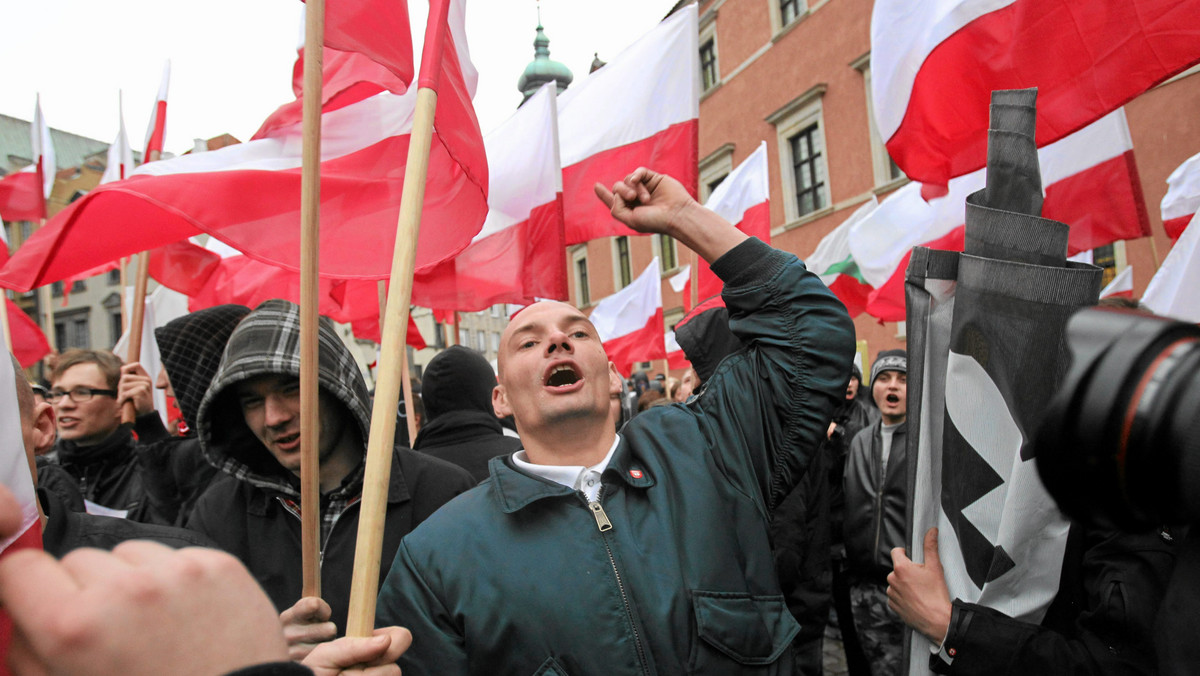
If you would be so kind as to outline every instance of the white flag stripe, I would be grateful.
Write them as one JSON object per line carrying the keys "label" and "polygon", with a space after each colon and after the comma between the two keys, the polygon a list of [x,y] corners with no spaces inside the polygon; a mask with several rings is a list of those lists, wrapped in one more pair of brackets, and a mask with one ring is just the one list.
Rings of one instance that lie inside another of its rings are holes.
{"label": "white flag stripe", "polygon": [[1188,216],[1200,211],[1200,154],[1196,154],[1184,162],[1171,173],[1167,180],[1168,190],[1161,203],[1162,217],[1164,221]]}
{"label": "white flag stripe", "polygon": [[25,451],[15,383],[15,374],[12,361],[7,352],[0,357],[0,480],[13,493],[21,510],[21,524],[13,536],[0,541],[0,551],[4,550],[15,540],[38,522],[38,512],[29,461]]}
{"label": "white flag stripe", "polygon": [[767,148],[765,140],[719,184],[704,205],[714,211],[730,222],[735,224],[741,221],[745,211],[768,200],[769,194]]}
{"label": "white flag stripe", "polygon": [[1100,293],[1100,298],[1103,298],[1120,294],[1131,294],[1133,290],[1133,271],[1132,266],[1127,266],[1119,273],[1112,280]]}
{"label": "white flag stripe", "polygon": [[879,202],[873,194],[870,199],[856,210],[853,214],[822,239],[813,253],[805,259],[805,263],[809,270],[821,277],[822,281],[828,285],[836,279],[838,273],[830,274],[825,273],[830,267],[843,261],[852,255],[849,245],[849,236],[853,227],[867,218],[879,207]]}
{"label": "white flag stripe", "polygon": [[107,165],[99,183],[104,184],[119,180],[129,176],[134,168],[134,163],[132,150],[129,144],[123,116],[123,101],[119,92],[118,120],[119,124],[119,130],[116,138],[108,150],[107,159]]}
{"label": "white flag stripe", "polygon": [[616,293],[601,300],[593,310],[590,319],[600,335],[601,341],[605,342],[643,329],[662,305],[660,277],[658,270],[659,260],[656,256],[647,268],[630,284]]}
{"label": "white flag stripe", "polygon": [[1195,290],[1200,289],[1200,262],[1196,256],[1200,243],[1200,226],[1196,226],[1199,215],[1194,216],[1151,280],[1141,299],[1142,304],[1157,314],[1195,323],[1200,321],[1200,294]]}
{"label": "white flag stripe", "polygon": [[672,289],[677,293],[682,293],[690,279],[691,273],[691,264],[689,263],[682,268],[678,273],[669,278],[669,283]]}

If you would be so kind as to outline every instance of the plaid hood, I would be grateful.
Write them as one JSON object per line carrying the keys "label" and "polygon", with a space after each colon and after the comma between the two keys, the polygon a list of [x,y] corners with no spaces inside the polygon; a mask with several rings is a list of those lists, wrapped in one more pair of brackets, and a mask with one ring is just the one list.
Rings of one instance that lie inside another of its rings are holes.
{"label": "plaid hood", "polygon": [[200,405],[217,371],[228,340],[235,327],[251,310],[246,306],[229,304],[211,307],[184,315],[155,330],[156,342],[183,418],[191,429],[196,429]]}
{"label": "plaid hood", "polygon": [[[205,455],[209,462],[224,471],[258,486],[295,495],[299,480],[280,466],[245,424],[234,386],[243,381],[263,375],[288,375],[300,377],[299,347],[300,339],[298,305],[282,300],[270,300],[261,304],[241,321],[230,336],[216,375],[199,408],[197,433]],[[371,401],[363,377],[347,347],[337,335],[330,320],[321,316],[318,341],[320,354],[318,369],[319,388],[339,400],[358,424],[364,455],[369,434]]]}

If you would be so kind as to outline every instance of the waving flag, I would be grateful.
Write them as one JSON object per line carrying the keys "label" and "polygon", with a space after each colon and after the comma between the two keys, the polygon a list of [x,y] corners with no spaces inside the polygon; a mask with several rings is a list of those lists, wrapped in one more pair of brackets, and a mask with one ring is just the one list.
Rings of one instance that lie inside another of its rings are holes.
{"label": "waving flag", "polygon": [[623,376],[630,376],[634,362],[667,358],[663,330],[664,321],[661,294],[661,282],[658,270],[659,261],[656,256],[641,275],[623,289],[597,303],[589,318],[596,328],[609,359]]}
{"label": "waving flag", "polygon": [[1177,240],[1196,212],[1200,210],[1200,153],[1191,157],[1174,170],[1167,179],[1168,189],[1160,204],[1164,228],[1172,241]]}
{"label": "waving flag", "polygon": [[[1149,220],[1133,155],[1132,143],[1123,110],[1118,110],[1084,129],[1038,151],[1042,179],[1046,185],[1043,215],[1070,225],[1069,252],[1073,254],[1124,239],[1132,239],[1149,235]],[[868,301],[867,313],[887,321],[899,321],[905,318],[904,275],[912,246],[961,251],[964,245],[965,197],[983,187],[986,175],[982,170],[950,181],[948,196],[927,202],[920,196],[920,184],[910,184],[890,195],[870,216],[854,226],[849,235],[849,247],[865,282],[875,287]]]}
{"label": "waving flag", "polygon": [[693,3],[675,12],[601,68],[576,83],[559,98],[559,125],[567,246],[610,235],[638,235],[614,219],[592,191],[595,182],[610,186],[638,165],[678,178],[694,197],[697,193],[699,88],[697,8]]}
{"label": "waving flag", "polygon": [[[727,176],[710,196],[705,206],[719,214],[743,232],[770,244],[769,182],[766,143],[762,141],[756,150],[752,153]],[[700,300],[722,293],[723,283],[711,270],[706,261],[698,259],[698,291]]]}
{"label": "waving flag", "polygon": [[123,117],[123,102],[119,93],[119,103],[118,114],[119,130],[116,138],[109,148],[107,154],[107,161],[105,170],[100,180],[100,184],[110,183],[114,181],[125,179],[134,169],[134,162],[132,150],[129,144]]}
{"label": "waving flag", "polygon": [[1127,266],[1116,275],[1111,282],[1102,289],[1099,296],[1101,299],[1111,297],[1117,297],[1132,298],[1133,294],[1133,270],[1132,266]]}
{"label": "waving flag", "polygon": [[1141,303],[1157,314],[1189,322],[1200,323],[1200,294],[1196,293],[1200,286],[1200,258],[1197,254],[1200,247],[1200,230],[1195,215],[1189,226],[1185,228],[1142,295]]}
{"label": "waving flag", "polygon": [[876,121],[892,158],[911,179],[944,188],[950,179],[984,167],[988,128],[987,105],[991,90],[1039,87],[1040,97],[1036,139],[1039,147],[1063,138],[1106,115],[1152,87],[1200,61],[1200,1],[1185,0],[878,0],[874,5],[871,27],[871,77]]}
{"label": "waving flag", "polygon": [[[360,54],[390,71],[399,82],[410,83],[413,76],[413,44],[406,1],[401,0],[339,0],[326,5],[324,44],[327,48]],[[397,94],[402,94],[405,89],[390,89]]]}
{"label": "waving flag", "polygon": [[675,335],[674,331],[669,331],[664,334],[666,357],[668,364],[668,368],[672,370],[680,370],[689,368],[691,365],[682,348],[677,341]]}
{"label": "waving flag", "polygon": [[46,202],[51,192],[56,174],[56,161],[49,129],[42,114],[39,97],[35,104],[35,111],[30,130],[32,157],[32,164],[0,180],[0,217],[8,221],[38,221],[47,217]]}
{"label": "waving flag", "polygon": [[855,317],[865,310],[872,287],[866,283],[849,247],[849,236],[853,227],[870,216],[879,204],[873,195],[870,200],[858,209],[847,219],[822,239],[813,253],[804,259],[809,270],[818,275],[830,290],[842,301],[851,317]]}
{"label": "waving flag", "polygon": [[[127,181],[101,186],[72,204],[32,237],[0,273],[0,281],[20,290],[44,284],[139,251],[153,249],[206,232],[256,260],[294,271],[299,269],[299,232],[301,124],[277,128],[263,138],[209,152],[144,164]],[[321,275],[345,279],[379,279],[388,277],[405,168],[398,160],[406,156],[416,97],[415,87],[399,97],[387,91],[322,115]],[[445,55],[425,199],[416,263],[418,272],[428,270],[467,247],[486,217],[487,162],[460,60],[474,79],[464,39],[461,3],[452,4],[451,26]]]}
{"label": "waving flag", "polygon": [[[937,525],[938,547],[949,597],[991,608],[1032,625],[1040,623],[1058,590],[1069,524],[1044,487],[1036,470],[1032,437],[1069,364],[1065,333],[1067,320],[1078,309],[1095,303],[1100,289],[1101,269],[1066,261],[1068,225],[1040,217],[1043,202],[1034,134],[1035,91],[995,92],[986,183],[966,199],[966,255],[917,247],[908,270],[908,445],[910,516],[907,549],[920,564],[924,534]],[[910,632],[908,675],[930,674],[930,642],[918,632]],[[957,669],[985,671],[996,657],[958,649],[948,640],[945,646]]]}
{"label": "waving flag", "polygon": [[150,162],[157,161],[160,157],[164,146],[166,126],[167,98],[169,87],[171,65],[169,60],[164,63],[160,86],[152,112],[146,135],[143,162]]}

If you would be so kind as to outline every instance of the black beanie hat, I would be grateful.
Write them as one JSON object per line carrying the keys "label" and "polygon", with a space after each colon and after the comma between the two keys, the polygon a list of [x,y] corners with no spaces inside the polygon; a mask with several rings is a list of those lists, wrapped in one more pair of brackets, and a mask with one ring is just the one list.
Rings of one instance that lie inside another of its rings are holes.
{"label": "black beanie hat", "polygon": [[476,351],[459,345],[454,345],[441,352],[431,360],[425,370],[421,390],[426,419],[432,421],[443,413],[458,410],[477,410],[492,414],[494,410],[492,404],[492,392],[497,382],[495,373],[488,361]]}

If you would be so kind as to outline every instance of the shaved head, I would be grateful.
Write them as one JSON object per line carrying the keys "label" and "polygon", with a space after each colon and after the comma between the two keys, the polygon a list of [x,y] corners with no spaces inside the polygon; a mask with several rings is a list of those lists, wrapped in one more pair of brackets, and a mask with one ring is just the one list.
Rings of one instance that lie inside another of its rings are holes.
{"label": "shaved head", "polygon": [[564,302],[552,300],[546,300],[537,302],[525,307],[513,314],[501,337],[501,343],[497,359],[497,367],[498,375],[503,375],[506,358],[506,347],[518,332],[526,332],[537,329],[537,318],[544,312],[557,309],[566,313],[575,319],[585,322],[594,332],[595,328],[584,314],[574,306]]}

